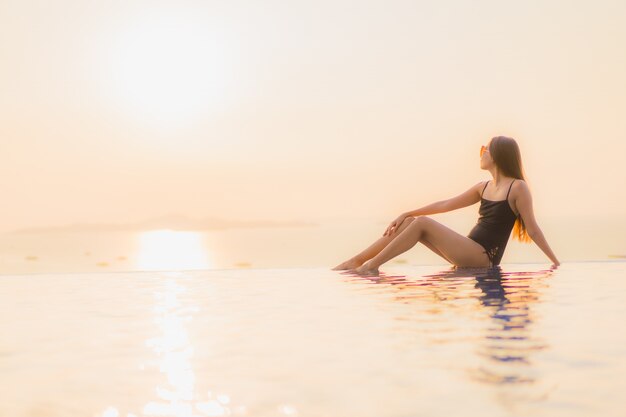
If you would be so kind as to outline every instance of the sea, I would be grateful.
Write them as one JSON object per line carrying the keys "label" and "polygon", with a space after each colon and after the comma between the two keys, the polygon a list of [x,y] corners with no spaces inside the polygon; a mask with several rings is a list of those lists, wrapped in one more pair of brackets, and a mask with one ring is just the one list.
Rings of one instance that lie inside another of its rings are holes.
{"label": "sea", "polygon": [[366,277],[330,268],[367,246],[383,232],[388,224],[336,223],[314,227],[211,231],[158,230],[137,232],[3,234],[0,240],[0,417],[297,416],[326,417],[511,416],[625,416],[626,402],[621,382],[626,371],[626,261],[619,236],[599,240],[603,245],[573,244],[579,240],[559,238],[554,229],[543,231],[563,264],[554,269],[536,246],[510,242],[499,269],[454,269],[420,244],[380,267],[381,275]]}

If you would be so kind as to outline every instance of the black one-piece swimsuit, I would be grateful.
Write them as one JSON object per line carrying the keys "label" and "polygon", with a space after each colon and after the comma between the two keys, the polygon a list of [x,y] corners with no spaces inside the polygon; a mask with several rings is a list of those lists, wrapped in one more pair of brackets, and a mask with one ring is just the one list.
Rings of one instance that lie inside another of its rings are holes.
{"label": "black one-piece swimsuit", "polygon": [[506,198],[498,201],[486,200],[482,196],[489,181],[488,180],[481,194],[481,202],[479,210],[479,218],[476,224],[470,232],[467,237],[475,241],[485,248],[485,252],[489,258],[492,267],[499,265],[501,260],[513,227],[517,217],[511,208],[508,202],[509,195],[514,179],[509,188]]}

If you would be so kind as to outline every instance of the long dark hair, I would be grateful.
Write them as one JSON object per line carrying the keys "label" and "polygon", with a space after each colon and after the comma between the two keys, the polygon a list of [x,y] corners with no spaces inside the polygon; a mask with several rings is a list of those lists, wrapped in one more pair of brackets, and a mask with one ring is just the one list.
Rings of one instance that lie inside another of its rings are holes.
{"label": "long dark hair", "polygon": [[[525,177],[519,147],[516,141],[512,138],[504,136],[496,136],[491,139],[489,146],[489,150],[490,154],[493,159],[495,164],[505,176],[523,180],[525,181]],[[531,242],[531,238],[528,235],[523,220],[519,213],[513,228],[513,238],[526,243]]]}

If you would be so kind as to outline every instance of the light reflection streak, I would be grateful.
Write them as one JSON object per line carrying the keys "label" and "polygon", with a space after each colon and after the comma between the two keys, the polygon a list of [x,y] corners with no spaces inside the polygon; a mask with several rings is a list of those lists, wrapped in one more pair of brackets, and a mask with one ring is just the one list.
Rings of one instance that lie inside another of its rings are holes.
{"label": "light reflection streak", "polygon": [[183,314],[190,310],[183,311],[179,296],[186,291],[174,278],[166,281],[162,292],[156,292],[155,296],[157,303],[154,309],[156,315],[155,321],[162,332],[160,336],[146,340],[146,346],[150,348],[160,357],[159,370],[166,375],[168,384],[156,387],[156,395],[163,401],[150,401],[143,407],[143,414],[150,416],[163,416],[190,417],[194,415],[192,404],[194,397],[195,375],[192,368],[191,361],[193,350],[185,325],[192,319],[191,315]]}
{"label": "light reflection streak", "polygon": [[[154,351],[161,358],[159,370],[167,376],[167,386],[156,386],[156,393],[161,401],[151,401],[145,404],[143,411],[145,416],[195,417],[208,416],[213,417],[224,416],[248,416],[246,406],[231,404],[231,399],[229,395],[221,393],[213,395],[211,391],[206,392],[206,397],[197,395],[195,387],[196,377],[192,364],[192,358],[194,350],[185,325],[193,319],[192,314],[200,310],[194,305],[184,305],[181,296],[187,290],[174,278],[180,273],[168,273],[172,277],[166,281],[163,290],[154,294],[157,301],[154,311],[156,315],[155,320],[162,332],[160,336],[146,341],[146,345]],[[285,405],[278,408],[281,415],[297,415],[297,410],[293,407]]]}
{"label": "light reflection streak", "polygon": [[155,387],[156,399],[146,402],[140,414],[130,412],[123,414],[115,407],[108,407],[96,417],[191,417],[248,416],[247,406],[231,404],[230,396],[222,393],[214,395],[210,390],[204,395],[198,395],[196,388],[196,375],[193,368],[192,360],[194,349],[187,330],[187,324],[193,320],[193,314],[198,312],[199,308],[194,305],[185,305],[187,288],[181,285],[177,280],[181,273],[177,272],[164,273],[167,277],[160,291],[155,291],[154,321],[160,330],[160,334],[145,341],[145,345],[159,358],[158,365],[159,372],[165,374],[166,382]]}

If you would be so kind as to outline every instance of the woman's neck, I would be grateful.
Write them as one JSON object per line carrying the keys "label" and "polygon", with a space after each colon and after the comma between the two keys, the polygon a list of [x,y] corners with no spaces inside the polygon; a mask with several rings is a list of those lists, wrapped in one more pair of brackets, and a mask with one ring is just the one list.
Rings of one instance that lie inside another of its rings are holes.
{"label": "woman's neck", "polygon": [[492,168],[494,169],[490,169],[493,179],[493,183],[496,188],[504,181],[506,182],[509,178],[503,174],[502,174],[500,170],[496,168]]}

